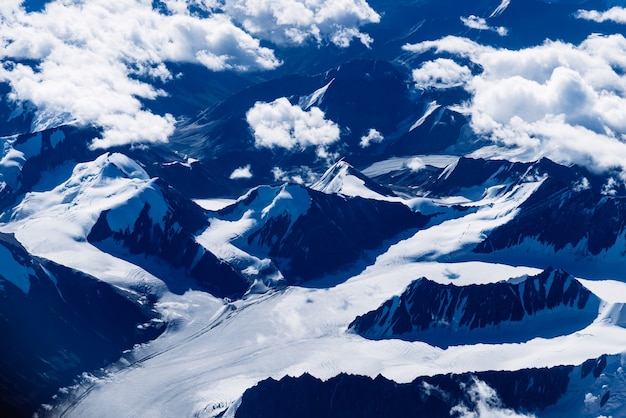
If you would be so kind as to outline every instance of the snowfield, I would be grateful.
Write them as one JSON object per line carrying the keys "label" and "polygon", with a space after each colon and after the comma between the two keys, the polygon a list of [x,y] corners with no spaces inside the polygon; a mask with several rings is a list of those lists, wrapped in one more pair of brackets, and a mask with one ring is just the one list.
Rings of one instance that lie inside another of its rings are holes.
{"label": "snowfield", "polygon": [[[11,222],[3,225],[2,232],[12,232],[34,254],[84,271],[115,285],[133,289],[148,289],[162,296],[156,306],[169,325],[166,332],[152,342],[137,347],[97,377],[85,376],[79,385],[62,391],[57,403],[47,412],[52,416],[128,417],[139,416],[217,416],[226,411],[232,415],[244,390],[269,377],[298,376],[306,372],[325,380],[343,372],[374,377],[379,374],[399,382],[410,382],[418,376],[491,370],[513,370],[581,363],[590,358],[623,352],[626,345],[626,284],[613,280],[581,281],[602,300],[597,318],[591,325],[572,334],[512,344],[481,344],[452,346],[444,350],[424,343],[395,340],[370,341],[347,330],[349,324],[358,316],[375,309],[392,296],[401,294],[412,281],[423,276],[438,283],[464,285],[503,281],[540,273],[540,268],[471,260],[471,248],[489,231],[514,216],[519,205],[539,187],[541,179],[506,188],[496,187],[479,194],[476,200],[451,198],[469,209],[465,215],[435,223],[390,246],[370,263],[358,262],[341,271],[299,287],[254,288],[240,301],[221,300],[203,292],[189,290],[181,294],[171,293],[160,279],[89,244],[85,238],[101,210],[127,205],[151,187],[144,171],[120,154],[105,154],[92,163],[79,165],[71,176],[49,191],[29,193],[14,212]],[[286,187],[260,189],[260,204],[243,213],[230,214],[232,220],[215,218],[208,229],[200,232],[196,240],[223,259],[237,263],[240,269],[258,273],[269,260],[256,259],[236,247],[236,239],[263,216],[276,211],[307,212],[307,199],[294,200],[293,193],[302,189]],[[156,196],[148,195],[156,211],[155,218],[163,216]],[[212,208],[229,202],[219,201],[206,204]]]}
{"label": "snowfield", "polygon": [[[263,411],[271,411],[273,384],[299,391],[320,404],[327,390],[330,408],[359,405],[372,386],[390,404],[416,408],[406,399],[439,400],[442,410],[459,417],[577,416],[626,418],[626,99],[626,1],[495,0],[439,2],[432,0],[223,0],[126,0],[122,1],[6,0],[0,6],[0,334],[6,334],[0,355],[0,415],[51,417],[231,417],[271,400]],[[398,385],[423,376],[416,396]],[[349,387],[347,400],[335,401],[338,386]],[[321,388],[319,398],[301,389]],[[389,402],[387,388],[402,401]]]}
{"label": "snowfield", "polygon": [[490,370],[515,370],[523,368],[576,364],[605,353],[621,353],[626,343],[623,306],[626,301],[626,285],[611,281],[597,282],[599,296],[610,294],[610,302],[604,302],[593,325],[574,333],[547,340],[538,338],[522,344],[482,344],[450,347],[444,350],[419,342],[407,342],[398,340],[370,341],[346,331],[347,325],[358,315],[376,308],[389,297],[398,294],[416,277],[425,276],[442,283],[452,282],[459,284],[494,282],[512,277],[537,273],[536,269],[473,262],[456,264],[438,263],[408,263],[389,269],[385,263],[372,266],[344,283],[327,289],[293,287],[260,295],[250,295],[244,300],[226,304],[201,292],[189,292],[182,296],[168,295],[158,305],[173,325],[158,339],[129,353],[118,372],[115,367],[102,378],[76,389],[77,393],[88,390],[87,395],[56,407],[53,414],[61,416],[216,416],[235,403],[245,389],[268,377],[298,376],[306,372],[324,380],[344,372],[374,377],[379,374],[399,382],[409,382],[418,376],[445,373]]}
{"label": "snowfield", "polygon": [[[70,392],[84,395],[55,407],[52,413],[58,416],[215,416],[233,405],[247,388],[268,377],[297,376],[305,372],[326,380],[342,372],[372,376],[381,375],[399,382],[408,382],[418,376],[443,373],[488,370],[511,370],[579,363],[606,353],[620,353],[626,345],[626,330],[620,327],[624,322],[623,305],[626,301],[626,285],[614,281],[584,282],[604,300],[596,322],[579,332],[547,340],[538,338],[521,344],[480,344],[439,349],[420,342],[389,341],[370,341],[346,331],[348,324],[357,316],[376,308],[391,296],[400,294],[412,280],[422,276],[441,283],[453,282],[458,285],[495,282],[538,273],[539,269],[480,262],[446,263],[422,260],[432,257],[432,248],[440,248],[438,256],[460,249],[467,243],[475,242],[482,230],[502,221],[537,184],[529,184],[511,193],[519,198],[487,196],[478,211],[468,215],[469,219],[447,221],[420,232],[392,246],[370,266],[354,266],[350,271],[312,283],[305,287],[292,287],[263,294],[249,294],[243,301],[225,302],[201,292],[190,291],[181,296],[165,292],[157,307],[171,324],[166,332],[153,342],[135,349],[102,377]],[[99,277],[117,284],[137,281],[137,273],[84,242],[60,235],[51,248],[38,239],[38,222],[12,223],[18,237],[35,253],[85,269],[87,263],[79,261],[84,256]],[[215,236],[208,229],[198,240],[212,247],[205,236],[225,237],[217,222]],[[142,280],[157,281],[146,273]],[[63,243],[72,244],[62,251],[58,249]],[[460,235],[458,224],[465,226]],[[51,216],[40,212],[37,217]],[[82,257],[68,256],[78,252]]]}

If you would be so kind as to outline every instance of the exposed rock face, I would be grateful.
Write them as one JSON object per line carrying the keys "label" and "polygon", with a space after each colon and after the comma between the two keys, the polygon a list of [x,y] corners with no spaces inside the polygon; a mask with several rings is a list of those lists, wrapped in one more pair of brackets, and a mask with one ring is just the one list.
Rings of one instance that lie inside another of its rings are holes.
{"label": "exposed rock face", "polygon": [[566,167],[556,164],[549,160],[544,159],[535,164],[536,174],[546,176],[545,180],[535,193],[521,205],[519,213],[513,220],[491,232],[488,237],[475,248],[475,253],[488,253],[516,246],[528,238],[536,240],[551,247],[556,251],[562,250],[567,246],[576,247],[582,245],[581,251],[593,256],[611,248],[616,244],[618,237],[623,237],[626,226],[626,218],[622,215],[626,210],[626,203],[624,186],[614,181],[610,175],[596,175],[576,166]]}
{"label": "exposed rock face", "polygon": [[368,339],[385,339],[396,338],[412,341],[423,341],[443,347],[462,344],[477,343],[523,342],[536,337],[552,337],[574,332],[587,326],[596,318],[600,300],[571,276],[562,271],[549,269],[538,275],[517,283],[505,282],[491,284],[463,286],[443,285],[422,278],[412,283],[403,294],[387,301],[379,308],[355,319],[349,328]]}
{"label": "exposed rock face", "polygon": [[[479,402],[487,402],[493,408],[521,412],[538,412],[557,402],[567,389],[574,366],[561,366],[548,369],[529,369],[511,372],[491,372],[441,375],[418,378],[408,384],[399,384],[380,375],[374,379],[370,377],[341,374],[324,382],[307,374],[297,378],[285,377],[278,381],[271,379],[264,380],[245,392],[235,416],[239,418],[286,417],[368,417],[377,418],[406,416],[417,417],[448,417],[463,410],[474,411]],[[477,387],[494,389],[488,400],[477,395]]]}
{"label": "exposed rock face", "polygon": [[[256,188],[235,205],[221,212],[222,216],[239,216],[249,210],[255,212],[259,218],[256,224],[246,235],[245,241],[236,244],[252,253],[265,252],[276,261],[289,282],[306,281],[348,265],[363,255],[365,250],[374,249],[404,230],[423,227],[429,218],[413,211],[403,204],[356,197],[345,197],[333,194],[328,194],[296,185],[288,185],[277,188]],[[295,207],[291,202],[298,202]]]}
{"label": "exposed rock face", "polygon": [[[139,197],[141,209],[137,212],[128,211],[127,205],[102,212],[87,238],[89,241],[97,244],[109,239],[123,247],[131,254],[142,254],[157,257],[174,267],[187,271],[197,282],[200,287],[219,297],[239,297],[248,289],[249,283],[229,265],[223,262],[195,241],[195,233],[208,226],[207,216],[199,206],[178,194],[175,190],[157,180],[151,189],[154,193],[145,193]],[[118,222],[113,219],[124,219],[125,227],[119,229]],[[154,219],[154,213],[158,213]]]}
{"label": "exposed rock face", "polygon": [[118,359],[123,350],[132,348],[134,344],[145,342],[158,336],[164,329],[149,301],[100,281],[85,274],[51,262],[31,256],[11,235],[0,234],[0,256],[4,262],[0,277],[0,331],[3,336],[3,342],[0,346],[0,410],[4,416],[31,416],[41,403],[48,401],[59,387],[71,384],[75,376],[84,371],[92,370]]}

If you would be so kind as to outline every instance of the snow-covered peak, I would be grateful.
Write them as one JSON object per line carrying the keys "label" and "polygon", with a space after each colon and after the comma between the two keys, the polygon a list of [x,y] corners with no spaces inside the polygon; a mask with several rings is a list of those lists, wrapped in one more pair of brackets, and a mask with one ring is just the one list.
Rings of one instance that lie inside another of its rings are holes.
{"label": "snow-covered peak", "polygon": [[281,187],[270,203],[262,209],[261,214],[263,218],[272,217],[287,213],[294,214],[301,214],[306,213],[310,206],[310,198],[305,189],[299,186],[291,185],[286,185]]}
{"label": "snow-covered peak", "polygon": [[311,189],[319,191],[328,194],[336,194],[353,197],[356,196],[367,198],[382,200],[387,200],[395,194],[392,191],[376,183],[360,172],[347,162],[342,159],[330,167],[318,181],[311,186]]}
{"label": "snow-covered peak", "polygon": [[225,209],[224,213],[234,213],[238,216],[245,213],[247,217],[255,218],[259,220],[271,218],[283,215],[289,215],[294,219],[306,213],[310,207],[311,203],[311,199],[305,187],[295,184],[286,184],[277,187],[273,186],[260,186],[253,189],[242,197],[232,206]]}
{"label": "snow-covered peak", "polygon": [[331,85],[335,79],[333,77],[328,83],[311,94],[300,99],[300,104],[303,109],[307,110],[314,106],[320,106],[321,103],[328,89]]}
{"label": "snow-covered peak", "polygon": [[70,179],[57,189],[64,195],[73,195],[78,189],[84,197],[77,196],[77,200],[85,203],[94,197],[94,193],[99,199],[106,192],[105,199],[98,201],[111,203],[103,210],[114,209],[107,216],[110,227],[114,230],[123,230],[132,226],[146,203],[150,206],[150,216],[159,223],[167,213],[167,206],[160,191],[155,188],[154,182],[140,165],[128,157],[119,153],[107,153],[100,156],[94,161],[77,165]]}
{"label": "snow-covered peak", "polygon": [[415,122],[411,126],[408,131],[412,131],[422,125],[431,114],[442,106],[437,103],[437,101],[430,101],[425,107],[423,115]]}
{"label": "snow-covered peak", "polygon": [[[12,215],[12,221],[24,220],[30,217],[55,216],[68,210],[92,215],[87,217],[92,221],[93,216],[97,216],[101,211],[120,205],[125,205],[144,190],[151,187],[153,182],[145,171],[135,162],[127,156],[117,153],[105,153],[93,161],[77,164],[74,168],[69,178],[64,181],[59,178],[59,184],[51,190],[27,193],[23,199],[14,209]],[[57,172],[50,172],[48,176],[47,182],[51,181],[50,177],[61,174]]]}
{"label": "snow-covered peak", "polygon": [[143,180],[149,180],[149,176],[141,166],[133,160],[126,156],[120,153],[104,153],[93,161],[84,163],[77,164],[73,172],[72,177],[68,180],[67,185],[75,184],[79,184],[87,182],[92,185],[101,184],[109,180],[120,178]]}

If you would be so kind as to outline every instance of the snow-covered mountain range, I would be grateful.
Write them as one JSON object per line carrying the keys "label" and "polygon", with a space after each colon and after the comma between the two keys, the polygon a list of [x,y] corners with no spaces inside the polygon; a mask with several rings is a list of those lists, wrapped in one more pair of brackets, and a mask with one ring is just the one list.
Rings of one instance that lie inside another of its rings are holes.
{"label": "snow-covered mountain range", "polygon": [[615,0],[346,1],[145,0],[16,0],[0,4],[0,327],[0,416],[89,417],[522,416],[625,416],[626,284],[623,265],[626,252],[626,112],[626,2]]}

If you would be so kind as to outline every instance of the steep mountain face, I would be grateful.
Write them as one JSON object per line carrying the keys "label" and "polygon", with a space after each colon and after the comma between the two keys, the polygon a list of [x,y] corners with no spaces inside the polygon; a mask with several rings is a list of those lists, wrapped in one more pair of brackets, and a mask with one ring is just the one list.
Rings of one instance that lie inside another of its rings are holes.
{"label": "steep mountain face", "polygon": [[456,162],[446,167],[436,179],[430,184],[425,185],[429,193],[439,197],[459,195],[471,197],[472,193],[479,194],[494,186],[503,186],[509,189],[513,186],[529,179],[540,178],[544,173],[536,170],[534,163],[515,163],[504,160],[491,160],[460,157]]}
{"label": "steep mountain face", "polygon": [[[195,234],[208,226],[207,214],[201,208],[191,201],[186,199],[162,182],[157,179],[136,195],[119,206],[103,211],[87,236],[89,242],[106,247],[109,240],[125,249],[131,254],[142,254],[155,257],[177,268],[185,270],[196,280],[200,287],[219,297],[239,297],[249,288],[249,283],[231,267],[195,241]],[[143,260],[147,269],[151,269],[149,260]],[[121,258],[125,257],[123,252],[118,252]]]}
{"label": "steep mountain face", "polygon": [[487,238],[474,249],[475,253],[490,253],[522,245],[525,240],[534,240],[551,248],[556,252],[562,251],[577,252],[581,255],[596,256],[616,246],[619,238],[624,236],[625,221],[622,215],[626,207],[623,197],[626,193],[623,185],[610,175],[595,175],[579,167],[564,167],[544,159],[537,164],[536,169],[538,175],[545,175],[546,179],[536,192],[520,206],[520,212],[513,220],[491,232]]}
{"label": "steep mountain face", "polygon": [[363,255],[365,250],[374,249],[404,230],[419,228],[425,225],[428,218],[400,203],[328,194],[292,184],[279,187],[262,187],[254,189],[234,205],[221,211],[220,216],[228,220],[240,220],[253,217],[252,225],[233,244],[253,254],[266,254],[274,259],[287,279],[291,283],[312,279],[346,266]]}
{"label": "steep mountain face", "polygon": [[88,128],[80,128],[69,126],[63,126],[39,132],[23,134],[0,138],[3,148],[0,154],[0,209],[4,209],[9,205],[15,203],[16,198],[21,194],[30,191],[35,184],[40,181],[43,173],[72,161],[77,162],[86,160],[92,155],[87,146],[87,141],[97,136],[97,130]]}
{"label": "steep mountain face", "polygon": [[486,416],[527,416],[559,417],[565,408],[576,416],[596,416],[600,414],[620,414],[620,400],[615,398],[615,391],[621,391],[623,387],[619,356],[601,356],[574,366],[560,366],[549,368],[533,368],[514,371],[492,371],[472,373],[438,375],[418,378],[409,383],[399,384],[380,375],[375,378],[354,375],[342,374],[324,381],[307,374],[297,377],[286,376],[279,380],[269,379],[260,382],[245,392],[234,416],[239,417],[318,417],[395,417],[400,416],[433,417],[459,416],[480,414]]}
{"label": "steep mountain face", "polygon": [[[126,250],[131,254],[142,254],[156,257],[175,267],[185,270],[195,279],[200,287],[219,297],[239,297],[247,290],[249,283],[229,266],[195,241],[195,233],[207,225],[206,215],[199,207],[168,189],[162,190],[163,184],[156,187],[157,192],[163,193],[157,202],[153,201],[151,206],[149,197],[144,203],[142,196],[138,196],[140,202],[134,202],[142,207],[138,213],[129,213],[126,207],[103,211],[87,237],[88,241],[105,248],[109,239]],[[154,206],[158,211],[165,202],[166,207],[163,213],[154,214]],[[125,258],[123,251],[108,250],[118,253],[121,258]],[[149,260],[144,260],[146,269],[151,269]],[[174,284],[170,289],[177,289]],[[139,264],[144,264],[139,260]]]}
{"label": "steep mountain face", "polygon": [[[443,153],[451,151],[457,153],[463,150],[459,140],[462,136],[463,130],[469,122],[466,116],[446,106],[439,105],[436,100],[432,100],[428,95],[420,98],[419,103],[424,105],[423,113],[415,112],[414,116],[415,120],[411,120],[407,130],[405,125],[392,137],[386,151],[386,155],[399,156],[414,155],[436,153]],[[452,97],[443,97],[453,103],[463,100],[465,95],[460,92]]]}
{"label": "steep mountain face", "polygon": [[[196,164],[207,167],[216,183],[230,183],[231,190],[220,188],[214,190],[205,184],[196,184],[191,195],[195,197],[210,197],[223,195],[225,190],[242,195],[248,189],[261,183],[270,183],[275,181],[272,169],[279,167],[284,170],[311,164],[318,159],[315,150],[304,149],[295,154],[281,149],[257,148],[250,128],[246,121],[246,113],[258,102],[269,103],[281,97],[303,97],[311,94],[324,85],[322,76],[289,75],[277,79],[257,84],[231,96],[222,102],[201,112],[197,117],[177,127],[172,139],[172,147],[183,154],[199,160]],[[243,163],[251,164],[255,179],[240,178],[235,182],[228,180],[231,173]],[[185,187],[191,187],[188,182]],[[232,189],[235,184],[237,189]]]}
{"label": "steep mountain face", "polygon": [[[28,133],[18,134],[1,138],[2,150],[0,157],[0,210],[8,208],[23,194],[30,192],[37,183],[48,178],[51,172],[63,166],[92,161],[101,155],[103,151],[89,148],[91,141],[100,136],[101,131],[94,126],[64,126]],[[175,151],[166,146],[156,144],[149,148],[138,148],[131,146],[117,146],[110,152],[119,152],[138,162],[151,177],[158,177],[184,195],[188,197],[200,195],[229,195],[242,193],[241,186],[215,173],[210,165],[190,158]]]}
{"label": "steep mountain face", "polygon": [[[253,129],[246,120],[246,114],[257,103],[270,103],[285,96],[293,106],[299,106],[305,113],[314,108],[322,111],[326,120],[335,123],[341,131],[338,139],[324,147],[324,155],[343,156],[357,166],[374,161],[382,155],[403,155],[444,149],[455,142],[466,119],[443,108],[433,114],[423,115],[427,101],[411,98],[410,76],[404,67],[383,60],[355,60],[321,74],[312,76],[288,76],[256,85],[233,95],[222,103],[205,111],[201,115],[178,128],[173,141],[180,152],[196,158],[225,180],[244,162],[250,166],[254,179],[239,178],[236,183],[241,187],[251,187],[259,183],[271,183],[276,181],[276,166],[286,175],[301,175],[304,170],[327,169],[327,157],[321,157],[318,146],[300,145],[297,153],[290,148],[260,146],[254,137]],[[207,188],[194,191],[194,196],[209,196],[217,191]],[[363,140],[369,135],[375,135],[373,141]],[[414,123],[424,116],[419,126]],[[286,120],[275,123],[287,124]]]}
{"label": "steep mountain face", "polygon": [[322,176],[319,180],[310,186],[310,188],[327,194],[336,194],[355,197],[355,196],[383,200],[387,198],[396,196],[392,190],[375,182],[356,169],[349,163],[343,159],[332,165]]}
{"label": "steep mountain face", "polygon": [[152,307],[152,302],[138,295],[116,288],[87,275],[52,262],[31,256],[12,235],[0,234],[0,258],[2,266],[0,273],[0,329],[4,339],[0,346],[0,410],[4,416],[29,416],[53,395],[59,387],[71,384],[76,375],[84,371],[90,371],[118,359],[123,350],[131,349],[134,344],[145,342],[158,336],[164,329],[157,313]]}
{"label": "steep mountain face", "polygon": [[549,269],[537,276],[526,278],[522,281],[467,286],[441,285],[423,278],[412,283],[401,295],[389,300],[377,309],[355,319],[350,325],[350,329],[369,339],[384,339],[397,338],[410,341],[424,341],[443,348],[453,345],[483,343],[524,342],[536,337],[550,338],[571,333],[584,328],[596,319],[601,301],[571,276],[562,271]]}
{"label": "steep mountain face", "polygon": [[371,176],[373,181],[386,184],[397,193],[405,195],[409,193],[441,201],[457,196],[456,209],[474,210],[479,201],[487,196],[503,195],[522,185],[540,181],[539,187],[520,203],[513,216],[506,222],[491,230],[485,230],[483,238],[471,249],[473,254],[467,257],[490,258],[495,257],[511,263],[521,263],[530,256],[542,261],[537,266],[542,267],[551,262],[546,254],[562,254],[559,268],[570,268],[565,259],[594,261],[602,259],[608,262],[622,252],[621,242],[625,239],[624,198],[626,191],[617,173],[597,174],[577,165],[565,166],[544,158],[535,162],[514,162],[499,160],[461,157],[446,165],[437,167],[423,163],[419,158],[408,159],[400,166],[378,173],[375,165],[365,170]]}
{"label": "steep mountain face", "polygon": [[384,137],[396,132],[404,121],[418,112],[419,107],[410,98],[410,88],[407,82],[408,76],[404,68],[385,61],[356,60],[342,65],[327,73],[324,81],[328,86],[324,93],[311,104],[317,106],[325,112],[327,118],[340,125],[345,132],[342,136],[341,154],[356,164],[360,165],[372,159],[372,154],[376,154],[376,150],[364,150],[359,139],[366,135],[370,129],[375,129]]}
{"label": "steep mountain face", "polygon": [[285,377],[279,380],[266,379],[244,393],[241,404],[235,413],[235,417],[291,417],[295,416],[310,417],[393,417],[402,416],[425,417],[439,417],[454,416],[479,410],[487,414],[508,416],[516,413],[539,412],[558,401],[566,391],[574,368],[570,365],[548,369],[529,369],[512,372],[438,375],[430,377],[422,377],[405,384],[399,384],[380,376],[373,379],[369,377],[341,374],[326,381],[319,380],[307,374],[297,377]]}
{"label": "steep mountain face", "polygon": [[0,84],[0,120],[2,120],[0,131],[0,137],[14,135],[30,131],[31,123],[34,116],[33,111],[35,107],[30,104],[24,103],[16,107],[9,98],[9,93],[11,92],[11,88],[9,84],[4,82]]}
{"label": "steep mountain face", "polygon": [[[249,283],[242,277],[195,241],[195,233],[208,226],[207,214],[198,206],[158,179],[152,177],[135,161],[120,153],[104,153],[93,161],[77,164],[68,178],[51,190],[28,193],[11,214],[12,221],[26,225],[40,225],[40,219],[54,218],[61,235],[78,234],[81,239],[94,244],[105,252],[110,252],[122,259],[128,260],[160,275],[164,272],[161,263],[178,269],[182,278],[165,280],[171,290],[180,293],[188,289],[189,283],[183,278],[188,275],[194,279],[195,285],[221,296],[240,296],[247,290]],[[23,231],[30,245],[45,245],[45,237]],[[67,175],[64,170],[47,174],[53,179]]]}

